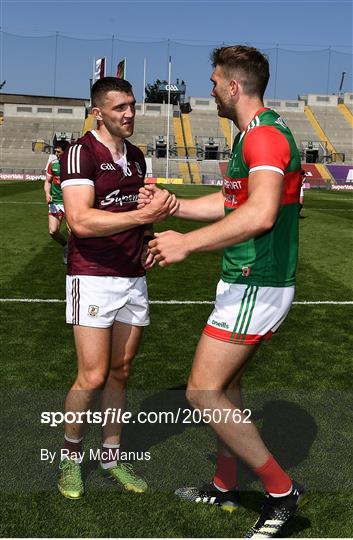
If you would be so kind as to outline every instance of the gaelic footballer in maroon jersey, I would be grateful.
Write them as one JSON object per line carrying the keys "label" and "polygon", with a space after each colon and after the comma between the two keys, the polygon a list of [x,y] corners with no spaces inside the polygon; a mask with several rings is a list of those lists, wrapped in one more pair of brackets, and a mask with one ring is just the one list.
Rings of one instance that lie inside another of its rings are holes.
{"label": "gaelic footballer in maroon jersey", "polygon": [[[139,188],[143,186],[146,166],[143,154],[138,148],[127,141],[124,144],[124,155],[120,164],[113,161],[111,153],[107,147],[99,141],[97,133],[93,131],[87,133],[72,146],[66,154],[62,162],[61,184],[63,189],[67,186],[80,184],[94,186],[95,196],[93,207],[108,212],[124,212],[136,209]],[[88,238],[79,238],[74,235],[70,238],[68,270],[68,275],[103,275],[129,277],[136,277],[144,275],[145,271],[141,263],[143,245],[144,227],[140,226],[108,237]]]}
{"label": "gaelic footballer in maroon jersey", "polygon": [[[145,271],[154,265],[154,257],[150,252],[147,244],[153,233],[153,223],[163,220],[175,211],[175,198],[165,190],[145,209],[137,209],[138,190],[143,185],[146,168],[142,152],[126,140],[134,132],[135,100],[130,82],[112,77],[105,77],[95,82],[91,90],[92,113],[97,122],[97,130],[86,134],[64,154],[61,175],[65,212],[72,231],[66,280],[66,320],[73,328],[78,364],[77,376],[67,396],[64,409],[74,415],[73,423],[65,423],[65,438],[62,450],[58,488],[61,494],[69,499],[77,499],[83,496],[84,489],[79,458],[82,454],[82,442],[85,427],[77,413],[87,413],[100,390],[103,411],[124,410],[126,388],[131,364],[138,349],[144,326],[149,325],[149,306]],[[112,478],[126,490],[141,493],[147,490],[147,483],[135,473],[131,465],[118,463],[122,424],[110,419],[102,428],[102,445],[99,451],[101,472]]]}

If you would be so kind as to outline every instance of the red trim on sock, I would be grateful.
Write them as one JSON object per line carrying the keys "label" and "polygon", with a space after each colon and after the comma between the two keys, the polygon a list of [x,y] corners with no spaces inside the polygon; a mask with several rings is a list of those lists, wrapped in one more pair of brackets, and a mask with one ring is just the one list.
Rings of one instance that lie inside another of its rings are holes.
{"label": "red trim on sock", "polygon": [[213,481],[216,485],[222,489],[230,490],[235,487],[237,479],[237,463],[235,457],[228,457],[218,453],[217,458],[216,467],[216,471],[214,476]]}
{"label": "red trim on sock", "polygon": [[255,474],[258,476],[266,492],[278,495],[285,494],[291,489],[292,485],[292,481],[288,474],[284,471],[273,457],[272,454],[264,465],[258,468],[254,469]]}

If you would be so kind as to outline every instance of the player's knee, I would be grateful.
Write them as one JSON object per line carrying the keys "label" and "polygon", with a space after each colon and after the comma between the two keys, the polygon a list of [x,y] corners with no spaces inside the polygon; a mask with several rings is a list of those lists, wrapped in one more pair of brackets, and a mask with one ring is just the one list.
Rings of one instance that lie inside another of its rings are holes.
{"label": "player's knee", "polygon": [[109,374],[109,378],[120,384],[125,384],[130,376],[131,374],[132,369],[131,367],[131,363],[127,363],[122,365],[115,368],[112,368]]}
{"label": "player's knee", "polygon": [[[212,387],[209,383],[206,385],[201,381],[190,379],[186,391],[186,398],[189,403],[193,408],[202,409],[207,408],[211,406],[216,406],[220,398],[224,392],[221,388]],[[205,386],[209,388],[205,389]]]}
{"label": "player's knee", "polygon": [[186,391],[186,398],[190,405],[194,408],[201,408],[202,404],[202,390],[199,389],[196,385],[189,381]]}
{"label": "player's knee", "polygon": [[82,373],[78,376],[77,384],[81,389],[98,390],[104,387],[107,376],[105,372],[100,371],[90,371]]}
{"label": "player's knee", "polygon": [[55,238],[59,231],[59,230],[56,226],[55,228],[53,227],[49,227],[49,235],[53,238]]}

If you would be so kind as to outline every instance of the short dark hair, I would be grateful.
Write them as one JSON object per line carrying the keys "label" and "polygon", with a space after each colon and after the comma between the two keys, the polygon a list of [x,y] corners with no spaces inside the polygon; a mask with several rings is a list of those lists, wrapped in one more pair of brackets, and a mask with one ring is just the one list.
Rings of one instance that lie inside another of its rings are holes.
{"label": "short dark hair", "polygon": [[91,89],[91,99],[93,107],[98,107],[107,92],[111,91],[115,91],[128,93],[132,93],[132,86],[130,82],[126,80],[115,77],[103,77],[105,78],[98,79],[93,85]]}
{"label": "short dark hair", "polygon": [[54,151],[56,147],[57,148],[61,148],[64,152],[70,144],[70,142],[66,140],[58,140],[54,145]]}
{"label": "short dark hair", "polygon": [[236,75],[241,83],[244,91],[247,95],[252,96],[257,95],[262,99],[270,77],[269,70],[269,63],[267,57],[255,48],[243,45],[235,45],[233,46],[224,47],[214,49],[211,54],[211,59],[213,67],[220,66],[223,70],[225,75],[230,77]]}

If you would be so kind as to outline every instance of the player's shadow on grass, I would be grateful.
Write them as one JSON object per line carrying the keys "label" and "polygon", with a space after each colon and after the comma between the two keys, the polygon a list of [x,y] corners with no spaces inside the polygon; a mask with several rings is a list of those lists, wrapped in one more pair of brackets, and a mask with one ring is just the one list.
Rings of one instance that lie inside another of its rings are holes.
{"label": "player's shadow on grass", "polygon": [[[269,450],[275,457],[281,465],[286,470],[303,462],[307,457],[312,445],[317,437],[318,427],[314,418],[304,408],[293,402],[280,399],[276,399],[264,403],[261,409],[252,412],[252,418],[259,427],[261,436]],[[239,470],[239,482],[241,489],[246,489],[250,482],[256,478],[252,471],[244,465],[240,463]]]}
{"label": "player's shadow on grass", "polygon": [[[281,465],[286,470],[303,462],[309,454],[310,449],[316,438],[318,431],[318,427],[314,418],[306,410],[295,403],[279,399],[266,402],[261,409],[252,411],[252,418],[259,428],[260,434],[269,450],[275,457]],[[244,464],[240,461],[238,472],[238,479],[240,490],[248,490],[249,484],[257,478],[255,474]],[[216,453],[209,455],[210,462],[216,463]]]}
{"label": "player's shadow on grass", "polygon": [[[182,433],[189,426],[181,421],[176,423],[170,422],[153,422],[139,423],[137,415],[134,415],[130,423],[124,426],[122,445],[122,449],[128,451],[141,452],[145,452],[149,450],[155,445],[167,440],[171,437]],[[190,408],[185,396],[186,385],[161,391],[146,398],[141,402],[139,410],[147,414],[157,415],[165,413],[171,413],[175,419],[178,410],[186,410]]]}
{"label": "player's shadow on grass", "polygon": [[[313,417],[302,407],[294,402],[281,399],[273,399],[265,402],[262,406],[252,412],[252,418],[259,427],[261,435],[266,445],[285,469],[298,465],[306,459],[315,440],[318,432],[318,427]],[[190,427],[204,427],[204,424],[141,424],[133,423],[124,427],[123,446],[134,451],[148,451],[155,445],[167,440],[171,437],[182,433]],[[162,391],[148,397],[141,402],[140,410],[147,412],[172,411],[175,415],[178,409],[191,409],[185,397],[185,386]],[[245,464],[240,463],[238,475],[242,506],[247,509],[257,513],[265,500],[264,495],[259,491],[254,491],[253,481],[257,478]],[[296,536],[302,531],[310,528],[310,520],[299,513],[287,525],[283,532],[284,536]],[[205,465],[209,461],[215,462],[216,455],[205,453]],[[206,471],[200,472],[200,484],[204,479],[202,475]],[[195,439],[195,445],[198,445],[198,438],[196,434]],[[195,446],[195,451],[200,452],[199,446]]]}
{"label": "player's shadow on grass", "polygon": [[[298,464],[305,460],[317,435],[318,429],[314,418],[303,408],[296,403],[279,399],[265,402],[261,409],[252,412],[252,419],[261,425],[260,431],[266,445],[284,468],[289,468]],[[130,423],[124,426],[123,437],[123,449],[138,452],[145,452],[149,450],[155,445],[167,440],[171,437],[182,433],[189,427],[204,427],[204,423],[184,423],[185,415],[180,414],[178,423],[139,423],[136,414]],[[192,410],[185,396],[185,385],[171,389],[163,390],[144,399],[140,405],[140,411],[151,413],[155,416],[161,413],[171,411],[175,419],[177,411]],[[248,468],[240,467],[240,477],[244,490],[254,477]]]}
{"label": "player's shadow on grass", "polygon": [[[285,469],[295,466],[305,460],[316,437],[318,430],[315,420],[306,410],[294,402],[278,399],[273,399],[264,403],[262,407],[252,411],[252,417],[259,426],[261,434],[265,443]],[[151,451],[155,445],[159,445],[171,438],[182,433],[191,427],[206,427],[201,423],[194,424],[176,423],[139,423],[136,413],[128,424],[124,424],[121,451],[145,452]],[[129,402],[133,402],[138,411],[150,412],[155,413],[172,411],[175,417],[178,410],[190,410],[190,406],[185,397],[185,386],[160,391],[142,399],[135,399],[129,395],[127,411],[130,409]],[[261,506],[265,501],[264,495],[260,491],[255,491],[252,482],[256,478],[248,467],[240,463],[238,476],[241,493],[241,503],[243,507],[258,514]],[[284,530],[284,536],[296,536],[302,531],[310,528],[310,522],[305,516],[298,514],[290,521]],[[205,450],[205,466],[208,461],[215,462],[216,454],[208,454]],[[92,464],[86,463],[84,474],[88,476],[93,469]],[[196,434],[195,439],[195,451],[200,452],[199,441]],[[204,480],[203,475],[205,471],[200,471],[200,484]]]}

